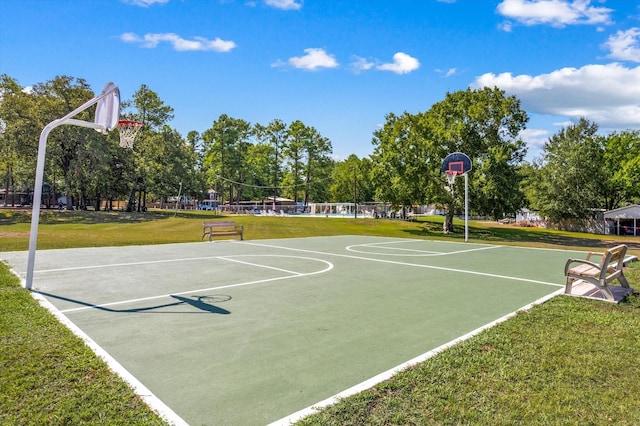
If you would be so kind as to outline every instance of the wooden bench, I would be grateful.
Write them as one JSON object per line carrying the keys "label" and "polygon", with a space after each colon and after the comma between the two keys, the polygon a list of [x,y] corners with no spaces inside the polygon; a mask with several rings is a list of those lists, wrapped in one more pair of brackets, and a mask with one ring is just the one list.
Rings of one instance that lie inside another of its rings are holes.
{"label": "wooden bench", "polygon": [[243,240],[243,225],[237,225],[235,221],[204,221],[203,224],[203,229],[202,240],[204,240],[205,236],[209,236],[209,241],[212,241],[213,237],[220,236],[239,235],[241,240]]}
{"label": "wooden bench", "polygon": [[[582,281],[593,284],[608,301],[616,301],[609,284],[615,280],[619,282],[623,288],[632,291],[626,278],[623,273],[623,269],[625,262],[625,256],[627,249],[627,245],[619,245],[600,253],[589,252],[585,260],[579,259],[569,259],[565,265],[565,273],[566,279],[565,294],[572,294],[572,286]],[[600,262],[596,263],[590,259],[594,256],[600,256]]]}

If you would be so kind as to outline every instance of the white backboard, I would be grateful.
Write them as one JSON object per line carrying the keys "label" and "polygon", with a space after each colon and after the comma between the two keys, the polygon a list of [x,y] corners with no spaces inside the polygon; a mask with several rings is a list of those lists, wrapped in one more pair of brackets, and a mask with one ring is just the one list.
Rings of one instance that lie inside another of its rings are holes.
{"label": "white backboard", "polygon": [[109,94],[103,98],[96,104],[95,123],[101,126],[96,130],[105,134],[107,133],[118,125],[120,106],[120,95],[119,90],[116,84],[109,82],[103,89],[102,94]]}

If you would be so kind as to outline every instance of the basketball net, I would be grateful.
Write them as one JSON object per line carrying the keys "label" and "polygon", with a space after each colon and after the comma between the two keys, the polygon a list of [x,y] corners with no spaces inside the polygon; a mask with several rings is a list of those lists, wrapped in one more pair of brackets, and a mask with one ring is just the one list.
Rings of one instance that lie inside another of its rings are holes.
{"label": "basketball net", "polygon": [[144,123],[131,120],[120,120],[118,123],[118,127],[120,138],[120,146],[124,148],[131,149],[133,148],[135,138],[138,132],[144,125]]}
{"label": "basketball net", "polygon": [[451,188],[454,184],[457,173],[456,171],[447,170],[445,173],[449,187],[450,186]]}

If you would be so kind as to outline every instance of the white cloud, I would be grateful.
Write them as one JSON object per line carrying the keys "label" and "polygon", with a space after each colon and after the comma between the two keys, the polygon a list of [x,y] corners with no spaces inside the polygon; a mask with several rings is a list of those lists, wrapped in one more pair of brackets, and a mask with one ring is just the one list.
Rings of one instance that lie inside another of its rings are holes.
{"label": "white cloud", "polygon": [[457,68],[453,67],[455,68],[451,68],[446,71],[445,71],[441,69],[435,69],[434,71],[439,74],[444,74],[444,77],[447,78],[456,74],[457,74]]}
{"label": "white cloud", "polygon": [[120,40],[126,42],[131,43],[135,42],[139,42],[143,41],[134,33],[129,33],[131,32],[127,33],[123,33],[120,37]]}
{"label": "white cloud", "polygon": [[377,66],[376,69],[384,71],[390,71],[399,74],[403,74],[411,72],[419,68],[420,64],[418,60],[402,52],[399,52],[393,55],[393,63],[388,63]]}
{"label": "white cloud", "polygon": [[161,4],[168,3],[169,0],[120,0],[124,3],[143,7],[148,7],[154,4]]}
{"label": "white cloud", "polygon": [[371,69],[374,67],[374,63],[371,62],[364,58],[356,56],[354,56],[354,60],[350,63],[349,67],[353,72],[357,74]]}
{"label": "white cloud", "polygon": [[[590,6],[591,0],[503,0],[497,7],[497,12],[501,15],[526,25],[535,25],[546,24],[557,27],[563,27],[567,25],[585,24],[594,25],[611,23],[611,17],[612,9],[602,7]],[[506,31],[510,31],[511,24],[502,27]]]}
{"label": "white cloud", "polygon": [[498,28],[503,31],[507,32],[511,32],[513,27],[513,26],[512,22],[507,21],[499,24],[498,23]]}
{"label": "white cloud", "polygon": [[204,51],[227,52],[238,46],[232,41],[226,41],[219,38],[211,40],[201,37],[196,37],[192,40],[187,40],[173,33],[155,33],[145,34],[142,38],[134,33],[124,33],[119,37],[122,41],[130,43],[136,43],[146,48],[153,48],[157,47],[159,43],[164,42],[171,44],[176,51]]}
{"label": "white cloud", "polygon": [[[339,65],[334,56],[327,54],[322,48],[308,48],[303,51],[307,54],[300,57],[293,57],[288,60],[288,64],[296,68],[314,71],[320,68],[335,68]],[[279,66],[283,65],[280,61],[273,65],[275,66]]]}
{"label": "white cloud", "polygon": [[527,145],[529,149],[538,150],[542,149],[544,145],[548,140],[550,136],[549,131],[544,129],[525,129],[520,132],[519,136]]}
{"label": "white cloud", "polygon": [[303,5],[295,0],[265,0],[265,4],[269,6],[284,10],[299,10]]}
{"label": "white cloud", "polygon": [[489,73],[479,76],[472,85],[476,87],[499,87],[507,93],[516,95],[522,102],[524,109],[533,113],[562,116],[575,120],[584,117],[599,124],[602,129],[629,128],[640,128],[640,67],[629,68],[617,63],[603,65],[589,65],[579,68],[565,68],[537,76],[523,75],[514,76],[510,73],[495,74]]}
{"label": "white cloud", "polygon": [[611,53],[607,56],[610,58],[620,60],[636,62],[640,62],[640,28],[632,28],[626,31],[618,31],[615,35],[611,35],[604,44],[604,47],[609,49]]}

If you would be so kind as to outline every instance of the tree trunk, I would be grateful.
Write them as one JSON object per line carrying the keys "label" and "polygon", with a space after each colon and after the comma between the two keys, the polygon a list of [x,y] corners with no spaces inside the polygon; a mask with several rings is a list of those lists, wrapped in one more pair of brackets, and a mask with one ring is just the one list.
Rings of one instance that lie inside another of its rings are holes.
{"label": "tree trunk", "polygon": [[443,233],[445,234],[452,233],[454,232],[453,219],[454,215],[452,210],[450,208],[445,217],[445,219],[443,225]]}
{"label": "tree trunk", "polygon": [[141,212],[142,196],[142,190],[140,189],[138,189],[138,194],[137,207],[137,211],[138,213]]}
{"label": "tree trunk", "polygon": [[8,207],[8,201],[10,185],[11,171],[10,165],[6,171],[5,178],[4,187],[5,185],[5,190],[4,207]]}
{"label": "tree trunk", "polygon": [[135,199],[136,185],[135,182],[130,193],[130,196],[127,204],[126,211],[128,212],[132,212],[133,210]]}

